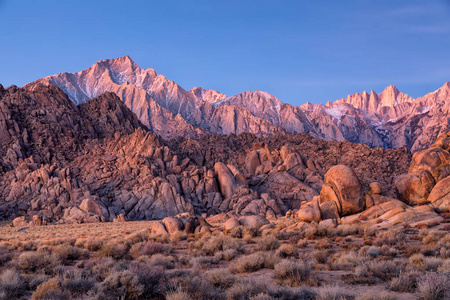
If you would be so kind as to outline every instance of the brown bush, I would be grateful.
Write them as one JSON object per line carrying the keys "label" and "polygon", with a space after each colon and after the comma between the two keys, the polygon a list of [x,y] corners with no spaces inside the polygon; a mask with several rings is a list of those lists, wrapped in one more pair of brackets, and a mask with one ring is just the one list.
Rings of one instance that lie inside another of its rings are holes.
{"label": "brown bush", "polygon": [[101,256],[111,257],[118,260],[119,259],[124,258],[128,253],[129,248],[128,245],[124,244],[118,244],[112,242],[105,244],[104,244],[100,250],[99,249],[98,254]]}
{"label": "brown bush", "polygon": [[398,292],[408,292],[410,293],[415,291],[417,287],[417,282],[421,275],[421,274],[416,271],[410,271],[406,272],[401,272],[398,277],[394,277],[390,282],[388,285],[388,289]]}
{"label": "brown bush", "polygon": [[25,271],[34,273],[38,271],[43,271],[47,274],[51,274],[56,267],[60,264],[60,260],[57,256],[44,253],[30,252],[23,252],[18,258],[18,263],[19,267]]}
{"label": "brown bush", "polygon": [[270,251],[278,249],[278,248],[280,245],[278,239],[272,236],[268,236],[259,240],[257,244],[258,245],[258,249],[264,251]]}
{"label": "brown bush", "polygon": [[234,272],[243,273],[249,273],[257,271],[263,268],[265,259],[262,255],[254,253],[256,254],[254,254],[249,255],[240,257],[233,262],[231,266],[231,270]]}
{"label": "brown bush", "polygon": [[208,271],[204,274],[204,278],[212,285],[218,288],[222,289],[226,289],[232,286],[236,280],[234,276],[230,274],[228,270],[224,269],[217,269]]}
{"label": "brown bush", "polygon": [[125,299],[136,299],[144,293],[144,287],[139,281],[138,276],[129,271],[122,271],[118,272],[114,272],[101,283],[103,296],[107,299],[118,299],[116,298]]}
{"label": "brown bush", "polygon": [[279,280],[281,283],[285,283],[291,287],[300,285],[305,282],[309,280],[311,276],[311,270],[312,270],[311,266],[303,262],[293,261],[283,261],[275,265],[274,270],[274,278]]}
{"label": "brown bush", "polygon": [[281,258],[287,258],[289,257],[294,258],[298,258],[299,254],[297,247],[291,244],[282,244],[278,249],[276,252],[276,255]]}
{"label": "brown bush", "polygon": [[17,299],[22,296],[26,289],[26,283],[21,276],[16,270],[12,269],[6,269],[0,276],[0,299],[4,300],[11,299]]}
{"label": "brown bush", "polygon": [[417,290],[423,299],[431,300],[446,299],[450,299],[450,273],[444,274],[432,273],[428,273],[421,277],[418,281],[417,286]]}
{"label": "brown bush", "polygon": [[173,249],[171,245],[154,242],[144,242],[142,243],[138,243],[133,245],[130,250],[130,254],[134,257],[136,258],[143,255],[147,255],[150,256],[158,253],[161,254],[168,255],[172,253]]}

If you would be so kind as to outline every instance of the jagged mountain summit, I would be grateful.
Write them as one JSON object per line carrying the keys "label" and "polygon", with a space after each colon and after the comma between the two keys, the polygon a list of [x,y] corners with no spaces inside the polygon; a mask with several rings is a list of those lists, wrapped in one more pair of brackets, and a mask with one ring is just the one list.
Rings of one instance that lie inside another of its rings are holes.
{"label": "jagged mountain summit", "polygon": [[295,134],[305,132],[316,138],[320,138],[330,141],[348,141],[367,144],[374,147],[396,148],[404,146],[414,151],[426,148],[431,145],[438,135],[447,132],[450,128],[448,118],[449,112],[450,84],[448,83],[438,90],[416,99],[404,94],[392,85],[379,94],[374,91],[353,94],[325,105],[307,103],[301,106],[294,106],[282,102],[274,96],[262,91],[244,92],[231,97],[210,89],[206,90],[200,87],[187,90],[151,69],[142,69],[128,56],[100,61],[89,68],[77,73],[62,73],[46,77],[25,85],[24,88],[32,90],[38,86],[52,84],[62,89],[75,104],[83,103],[106,92],[114,92],[138,117],[142,123],[165,139],[171,139],[177,137],[198,137],[207,132],[222,134],[238,134],[246,132],[262,136],[284,133]]}

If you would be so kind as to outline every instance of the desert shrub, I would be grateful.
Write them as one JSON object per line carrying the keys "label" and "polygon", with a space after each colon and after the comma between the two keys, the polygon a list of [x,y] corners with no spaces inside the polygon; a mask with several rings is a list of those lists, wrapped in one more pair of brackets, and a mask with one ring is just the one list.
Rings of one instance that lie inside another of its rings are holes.
{"label": "desert shrub", "polygon": [[167,256],[158,253],[158,254],[153,255],[149,260],[149,263],[154,266],[160,266],[166,268],[166,269],[170,269],[174,268],[175,258],[172,256]]}
{"label": "desert shrub", "polygon": [[437,270],[438,272],[443,273],[450,273],[450,259],[445,259],[447,260],[444,260],[442,264]]}
{"label": "desert shrub", "polygon": [[69,299],[69,296],[67,292],[62,290],[60,285],[60,281],[58,277],[55,277],[39,285],[36,290],[32,295],[32,300],[46,300],[44,299],[60,300]]}
{"label": "desert shrub", "polygon": [[128,240],[133,244],[134,244],[147,241],[149,240],[149,235],[147,231],[146,230],[142,230],[144,231],[140,231],[129,235],[125,238]]}
{"label": "desert shrub", "polygon": [[332,245],[328,239],[324,238],[325,239],[322,239],[316,242],[314,248],[317,249],[329,249],[333,246]]}
{"label": "desert shrub", "polygon": [[300,239],[297,243],[297,247],[301,249],[303,249],[307,247],[308,243],[309,242],[305,239]]}
{"label": "desert shrub", "polygon": [[4,247],[0,247],[0,267],[4,265],[12,259],[13,255],[13,254],[8,251],[9,250]]}
{"label": "desert shrub", "polygon": [[129,271],[122,271],[118,272],[114,272],[103,281],[101,285],[103,297],[107,299],[119,298],[122,299],[136,299],[144,293],[144,286],[140,283],[137,275]]}
{"label": "desert shrub", "polygon": [[348,292],[348,289],[338,286],[325,286],[318,289],[318,295],[316,299],[319,300],[341,300],[354,299],[355,296],[351,293]]}
{"label": "desert shrub", "polygon": [[[393,247],[389,247],[388,245],[384,245],[382,246],[381,246],[379,250],[380,250],[381,255],[393,257],[396,257],[398,255],[398,251],[397,249]],[[370,253],[367,254],[370,255]]]}
{"label": "desert shrub", "polygon": [[328,263],[330,255],[329,251],[316,251],[312,253],[312,256],[316,262],[316,263],[320,264],[324,264]]}
{"label": "desert shrub", "polygon": [[310,240],[313,240],[318,238],[322,238],[327,236],[327,228],[325,227],[320,227],[315,223],[311,223],[305,230],[305,237]]}
{"label": "desert shrub", "polygon": [[375,258],[379,256],[380,254],[381,256],[381,252],[379,248],[375,246],[371,246],[367,251],[367,255],[372,256],[370,257]]}
{"label": "desert shrub", "polygon": [[421,277],[418,281],[417,286],[417,290],[421,296],[422,299],[431,300],[446,299],[450,299],[450,273],[444,274],[432,273],[428,273]]}
{"label": "desert shrub", "polygon": [[0,276],[0,300],[15,299],[19,298],[23,294],[26,289],[26,283],[17,271],[13,269],[6,269]]}
{"label": "desert shrub", "polygon": [[234,285],[227,290],[227,299],[230,300],[246,300],[256,296],[260,294],[265,291],[265,288],[253,281],[247,280],[249,279],[243,279],[245,280],[236,281]]}
{"label": "desert shrub", "polygon": [[298,258],[299,254],[297,247],[291,244],[282,244],[278,249],[276,252],[276,255],[281,258],[287,258],[289,257]]}
{"label": "desert shrub", "polygon": [[116,261],[113,258],[109,257],[102,257],[100,260],[96,261],[92,267],[91,267],[98,281],[102,281],[111,274],[112,270],[115,265]]}
{"label": "desert shrub", "polygon": [[87,273],[80,271],[73,271],[71,272],[66,272],[60,279],[60,285],[62,290],[67,292],[70,299],[75,298],[79,296],[85,295],[89,291],[94,290],[96,282],[94,278],[93,278]]}
{"label": "desert shrub", "polygon": [[207,255],[212,256],[217,252],[232,249],[240,249],[241,245],[238,241],[234,239],[227,236],[212,236],[203,239],[193,244],[192,245],[192,249],[199,249],[203,255]]}
{"label": "desert shrub", "polygon": [[165,299],[168,300],[188,300],[192,299],[189,295],[189,294],[183,291],[175,290],[177,291],[172,291],[167,293]]}
{"label": "desert shrub", "polygon": [[99,249],[98,254],[101,256],[111,257],[118,260],[119,259],[124,258],[127,254],[129,249],[128,245],[124,244],[118,244],[110,242],[111,243],[104,244],[100,250]]}
{"label": "desert shrub", "polygon": [[250,300],[272,300],[277,299],[269,295],[264,293],[260,293],[260,294],[251,297]]}
{"label": "desert shrub", "polygon": [[34,273],[38,271],[43,271],[47,274],[51,274],[56,267],[60,264],[60,260],[57,256],[44,253],[30,252],[23,252],[18,258],[18,263],[19,267],[25,271]]}
{"label": "desert shrub", "polygon": [[211,265],[215,265],[219,263],[220,263],[222,257],[220,255],[216,255],[212,257],[210,256],[203,256],[195,257],[191,258],[191,260],[190,264],[195,268],[205,269],[210,268]]}
{"label": "desert shrub", "polygon": [[40,284],[32,295],[32,299],[72,299],[82,297],[91,291],[95,293],[96,285],[95,279],[89,276],[90,275],[81,271],[72,272],[70,271],[58,276],[56,276],[53,278]]}
{"label": "desert shrub", "polygon": [[280,262],[280,258],[272,252],[256,252],[256,254],[261,255],[264,259],[263,267],[269,269],[273,269],[276,264]]}
{"label": "desert shrub", "polygon": [[72,260],[76,260],[80,258],[81,257],[88,257],[89,253],[85,250],[79,249],[81,248],[74,247],[68,244],[60,244],[62,245],[58,245],[53,248],[52,253],[58,257],[61,262],[65,263]]}
{"label": "desert shrub", "polygon": [[422,237],[422,243],[425,245],[430,245],[428,244],[436,243],[439,239],[439,238],[435,233],[431,232]]}
{"label": "desert shrub", "polygon": [[311,276],[311,266],[310,266],[303,262],[293,261],[283,261],[275,265],[274,270],[274,278],[279,280],[280,282],[285,283],[290,286],[298,286],[302,283],[308,280]]}
{"label": "desert shrub", "polygon": [[240,253],[237,250],[233,249],[228,249],[220,252],[218,252],[218,256],[219,254],[221,258],[221,260],[230,261],[237,257]]}
{"label": "desert shrub", "polygon": [[258,244],[258,249],[264,251],[270,251],[278,249],[278,248],[280,245],[278,239],[272,236],[266,236],[268,237],[263,237],[262,239],[258,241],[257,246]]}
{"label": "desert shrub", "polygon": [[143,255],[147,255],[150,256],[158,253],[166,255],[168,255],[173,252],[173,248],[171,245],[154,242],[146,242],[142,243],[138,243],[133,245],[130,250],[130,254],[135,258]]}
{"label": "desert shrub", "polygon": [[169,240],[172,242],[176,242],[184,240],[187,240],[188,236],[185,232],[179,231],[176,232],[170,235]]}
{"label": "desert shrub", "polygon": [[185,273],[180,276],[172,279],[170,284],[173,288],[168,288],[169,291],[184,291],[190,298],[195,299],[224,299],[224,292],[210,284],[205,278],[191,273]]}
{"label": "desert shrub", "polygon": [[95,238],[91,238],[87,239],[77,239],[75,245],[76,247],[80,247],[86,249],[90,251],[97,251],[102,248],[103,244],[103,241]]}
{"label": "desert shrub", "polygon": [[250,255],[242,256],[237,259],[233,262],[231,266],[231,270],[234,272],[243,273],[249,273],[257,271],[263,268],[265,259],[262,255],[256,253]]}
{"label": "desert shrub", "polygon": [[44,282],[48,281],[51,277],[49,275],[43,274],[36,274],[38,275],[30,276],[25,278],[27,285],[28,290],[36,290],[37,286],[38,286]]}
{"label": "desert shrub", "polygon": [[376,291],[378,292],[364,292],[361,294],[356,296],[355,300],[395,300],[398,298],[394,295],[392,295],[388,293],[385,291],[380,292]]}
{"label": "desert shrub", "polygon": [[343,224],[341,225],[340,225],[335,229],[336,231],[335,235],[342,236],[359,235],[363,235],[365,232],[365,228],[362,228],[360,225],[356,224]]}
{"label": "desert shrub", "polygon": [[217,269],[208,271],[204,274],[204,278],[212,285],[215,287],[222,289],[226,289],[232,286],[236,280],[234,276],[230,274],[228,270],[224,269]]}
{"label": "desert shrub", "polygon": [[362,256],[358,254],[358,253],[354,251],[349,251],[351,252],[346,252],[342,253],[342,252],[336,254],[332,259],[333,264],[333,268],[343,270],[348,270],[360,265],[366,261],[367,261],[367,257]]}
{"label": "desert shrub", "polygon": [[396,264],[395,262],[391,261],[372,261],[368,263],[368,267],[371,273],[376,277],[384,281],[390,280],[395,277],[399,276],[400,272],[401,272],[405,269],[403,267]]}
{"label": "desert shrub", "polygon": [[138,262],[131,265],[130,271],[138,277],[139,284],[143,286],[143,292],[141,297],[145,299],[151,298],[155,298],[159,296],[162,296],[165,290],[164,283],[166,279],[166,275],[164,269],[159,266],[151,266],[147,264]]}
{"label": "desert shrub", "polygon": [[444,261],[442,258],[436,257],[427,257],[424,259],[424,263],[423,263],[425,270],[430,271],[437,271],[439,267],[440,267],[443,265]]}
{"label": "desert shrub", "polygon": [[286,300],[312,300],[316,299],[316,293],[312,290],[310,288],[306,288],[294,289],[282,287],[277,287],[273,288],[270,288],[268,292],[267,292],[271,299]]}
{"label": "desert shrub", "polygon": [[417,287],[417,282],[421,275],[421,274],[416,271],[410,271],[408,272],[401,272],[398,277],[394,277],[390,282],[388,285],[388,289],[393,291],[400,292],[410,292],[410,293],[415,291]]}
{"label": "desert shrub", "polygon": [[409,259],[410,263],[415,266],[418,267],[422,267],[424,263],[424,258],[423,254],[417,253],[418,254],[413,254]]}

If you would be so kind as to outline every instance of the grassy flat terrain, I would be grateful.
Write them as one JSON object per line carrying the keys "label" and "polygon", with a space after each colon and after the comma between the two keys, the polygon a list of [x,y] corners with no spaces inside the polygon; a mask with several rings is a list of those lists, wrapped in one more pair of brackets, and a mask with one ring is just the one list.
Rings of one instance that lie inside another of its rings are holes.
{"label": "grassy flat terrain", "polygon": [[239,227],[224,232],[221,223],[212,223],[212,233],[190,234],[179,232],[165,236],[148,234],[152,221],[54,225],[20,228],[12,227],[7,223],[0,223],[0,299],[183,299],[432,299],[444,299],[449,296],[450,276],[450,238],[448,225],[444,224],[436,227],[417,229],[401,226],[377,231],[357,225],[341,225],[335,228],[323,227],[313,224],[298,223],[293,219],[281,218],[259,229]]}

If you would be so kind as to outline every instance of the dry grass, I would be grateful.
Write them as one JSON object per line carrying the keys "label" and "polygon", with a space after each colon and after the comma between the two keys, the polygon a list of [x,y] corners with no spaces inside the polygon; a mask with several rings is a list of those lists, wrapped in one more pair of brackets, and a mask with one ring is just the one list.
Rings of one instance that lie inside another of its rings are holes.
{"label": "dry grass", "polygon": [[[181,233],[171,236],[153,236],[148,234],[148,222],[103,223],[30,227],[24,232],[18,232],[15,228],[0,226],[0,299],[30,298],[37,299],[316,299],[393,299],[393,293],[407,294],[407,298],[439,299],[446,297],[450,268],[450,238],[440,227],[416,230],[407,227],[373,230],[356,225],[340,225],[335,228],[322,227],[316,224],[303,224],[298,226],[290,219],[288,223],[282,220],[273,227],[263,231],[239,227],[225,234],[220,231],[214,231],[208,235],[188,235]],[[368,291],[363,295],[357,295],[360,290]]]}

